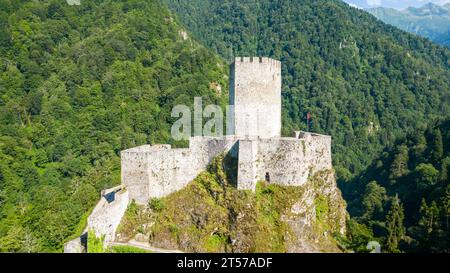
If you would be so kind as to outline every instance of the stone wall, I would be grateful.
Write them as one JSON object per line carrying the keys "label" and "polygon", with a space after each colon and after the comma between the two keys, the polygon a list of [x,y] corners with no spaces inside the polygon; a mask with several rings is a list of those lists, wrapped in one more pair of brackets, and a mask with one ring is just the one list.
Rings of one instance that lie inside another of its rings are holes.
{"label": "stone wall", "polygon": [[309,176],[319,171],[332,169],[331,152],[331,138],[328,136],[305,134],[300,138],[282,138],[262,139],[258,141],[258,151],[256,160],[257,168],[256,180],[260,181],[269,178],[271,183],[275,183],[283,185],[300,186],[307,182]]}
{"label": "stone wall", "polygon": [[144,201],[148,199],[149,185],[150,177],[149,179],[148,165],[150,160],[149,157],[149,153],[153,148],[149,145],[146,145],[122,151],[121,152],[121,183],[128,189],[130,196],[130,200],[134,199],[137,201]]}
{"label": "stone wall", "polygon": [[310,175],[318,171],[331,169],[331,137],[303,132],[298,134],[298,138],[271,138],[249,137],[227,136],[222,138],[206,137],[191,137],[189,149],[171,149],[170,145],[158,145],[152,146],[146,145],[122,152],[122,183],[129,192],[130,201],[134,199],[138,204],[146,204],[150,198],[160,198],[181,189],[191,181],[202,171],[206,170],[207,166],[218,154],[230,152],[232,156],[237,157],[238,161],[237,188],[254,190],[257,181],[261,181],[270,178],[270,182],[285,185],[301,185],[305,183]]}
{"label": "stone wall", "polygon": [[237,188],[244,190],[254,190],[256,186],[257,178],[257,165],[258,144],[259,144],[258,140],[252,139],[242,139],[244,140],[239,140],[238,145],[239,149],[238,160]]}
{"label": "stone wall", "polygon": [[192,151],[189,149],[171,149],[167,150],[159,150],[149,153],[149,159],[150,159],[148,167],[149,175],[149,187],[148,194],[152,197],[163,197],[170,193],[178,190],[184,187],[188,181],[190,181],[195,178],[199,170],[199,162],[193,160]]}
{"label": "stone wall", "polygon": [[234,122],[234,134],[241,137],[246,136],[258,136],[263,138],[278,137],[281,133],[281,62],[265,57],[237,57],[230,68],[230,105],[234,105],[234,115],[231,117]]}
{"label": "stone wall", "polygon": [[120,187],[118,188],[114,188],[113,190],[105,191],[100,200],[88,218],[87,229],[94,231],[97,237],[105,236],[104,241],[105,246],[110,242],[114,241],[115,233],[126,210],[129,202],[129,191]]}
{"label": "stone wall", "polygon": [[81,253],[86,252],[86,248],[85,246],[86,244],[82,242],[82,237],[78,237],[64,244],[64,250],[63,248],[64,253]]}
{"label": "stone wall", "polygon": [[234,146],[237,140],[236,136],[228,136],[223,138],[205,137],[191,137],[189,149],[172,149],[170,145],[156,145],[152,146],[146,145],[127,150],[121,152],[121,168],[122,184],[126,187],[129,192],[130,201],[134,199],[138,204],[146,204],[150,198],[160,198],[181,189],[188,183],[194,179],[201,171],[205,170],[214,157],[223,152],[227,152],[231,150],[233,154],[238,154]]}

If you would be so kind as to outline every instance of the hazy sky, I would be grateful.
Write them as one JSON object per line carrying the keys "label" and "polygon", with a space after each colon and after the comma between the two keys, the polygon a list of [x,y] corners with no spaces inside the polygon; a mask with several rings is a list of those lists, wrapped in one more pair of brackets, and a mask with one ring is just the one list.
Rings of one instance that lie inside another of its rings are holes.
{"label": "hazy sky", "polygon": [[345,2],[356,5],[357,6],[363,8],[379,6],[395,8],[399,9],[403,9],[411,6],[418,7],[422,6],[427,3],[431,2],[437,4],[439,4],[450,3],[450,0],[344,0]]}

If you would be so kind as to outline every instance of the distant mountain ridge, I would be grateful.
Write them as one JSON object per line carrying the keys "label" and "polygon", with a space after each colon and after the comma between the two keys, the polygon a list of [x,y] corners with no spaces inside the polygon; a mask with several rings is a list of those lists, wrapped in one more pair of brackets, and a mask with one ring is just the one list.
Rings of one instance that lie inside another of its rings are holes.
{"label": "distant mountain ridge", "polygon": [[450,48],[450,3],[441,6],[431,3],[429,3],[419,8],[411,7],[404,10],[399,10],[381,7],[365,9],[370,13],[382,21],[397,27],[408,32],[428,38],[435,42]]}

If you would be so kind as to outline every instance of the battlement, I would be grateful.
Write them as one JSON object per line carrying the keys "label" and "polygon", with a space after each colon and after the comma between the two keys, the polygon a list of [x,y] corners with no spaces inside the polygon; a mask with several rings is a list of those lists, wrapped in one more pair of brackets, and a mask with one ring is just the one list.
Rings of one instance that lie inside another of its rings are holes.
{"label": "battlement", "polygon": [[325,135],[311,132],[299,131],[294,131],[294,137],[297,139],[316,138],[314,139],[321,138],[327,139],[331,141],[331,136],[329,135]]}
{"label": "battlement", "polygon": [[150,145],[146,144],[148,145],[144,145],[136,147],[121,151],[121,154],[125,154],[142,153],[147,153],[159,150],[169,150],[171,149],[171,145],[165,144]]}
{"label": "battlement", "polygon": [[278,68],[281,68],[281,62],[277,60],[272,59],[267,57],[235,57],[234,63],[236,64],[243,63],[265,64]]}

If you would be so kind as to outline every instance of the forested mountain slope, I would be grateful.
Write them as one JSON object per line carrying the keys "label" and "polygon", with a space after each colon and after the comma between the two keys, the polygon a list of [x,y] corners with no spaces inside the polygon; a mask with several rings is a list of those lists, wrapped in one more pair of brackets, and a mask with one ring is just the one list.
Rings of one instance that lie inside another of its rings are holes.
{"label": "forested mountain slope", "polygon": [[432,124],[425,128],[418,128],[409,132],[406,137],[398,139],[393,147],[386,149],[378,159],[373,162],[369,168],[351,182],[341,185],[348,204],[348,210],[358,221],[365,224],[373,231],[373,235],[382,240],[387,251],[450,252],[450,130],[450,119]]}
{"label": "forested mountain slope", "polygon": [[363,170],[384,147],[393,143],[397,136],[402,135],[405,129],[422,125],[435,118],[448,115],[450,111],[450,51],[419,37],[409,34],[376,20],[373,16],[337,0],[280,0],[276,1],[262,0],[239,1],[235,0],[214,1],[210,0],[164,0],[195,36],[227,60],[232,56],[251,55],[269,56],[281,60],[283,67],[283,132],[288,135],[294,129],[305,129],[307,111],[312,113],[312,130],[333,135],[334,162],[341,179]]}
{"label": "forested mountain slope", "polygon": [[120,161],[118,156],[119,150],[146,143],[165,143],[170,142],[171,107],[177,103],[192,104],[194,95],[203,96],[205,103],[225,104],[224,97],[213,86],[220,84],[227,91],[227,68],[218,57],[186,36],[182,29],[166,8],[157,1],[128,0],[124,1],[81,0],[81,5],[70,6],[59,0],[34,1],[0,0],[0,237],[0,251],[61,251],[62,244],[72,235],[79,235],[88,212],[98,199],[100,190],[120,182]]}

